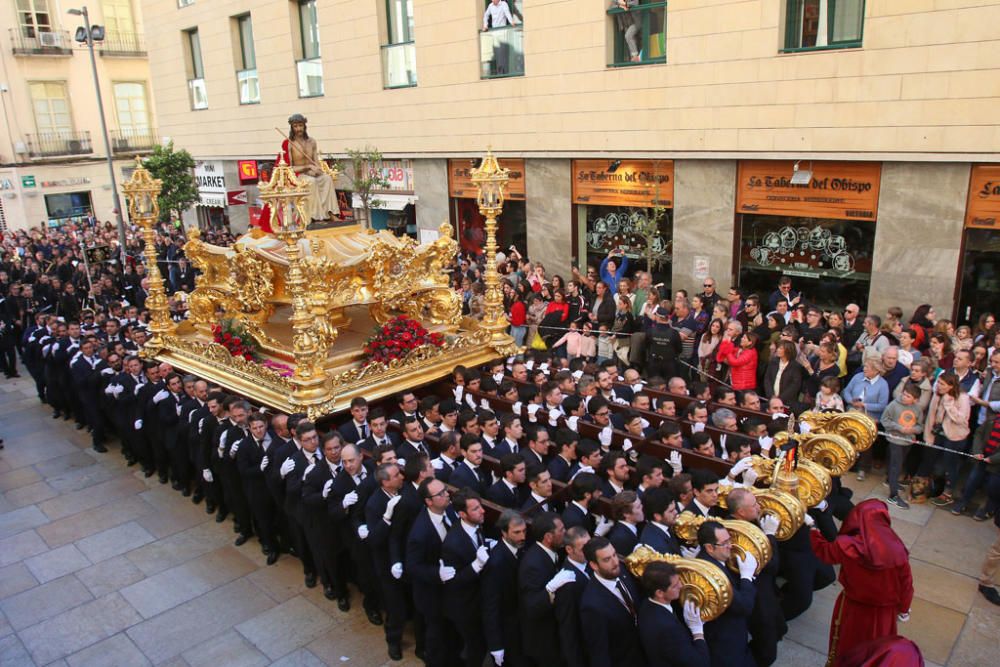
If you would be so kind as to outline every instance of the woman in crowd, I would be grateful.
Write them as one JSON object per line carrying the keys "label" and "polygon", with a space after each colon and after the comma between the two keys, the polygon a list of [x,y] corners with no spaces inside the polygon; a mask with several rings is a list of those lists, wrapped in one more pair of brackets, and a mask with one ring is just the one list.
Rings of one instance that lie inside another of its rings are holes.
{"label": "woman in crowd", "polygon": [[799,404],[799,395],[802,389],[806,374],[803,368],[796,359],[798,352],[795,344],[786,340],[780,340],[776,345],[774,354],[768,364],[764,379],[764,393],[767,398],[780,397],[784,405],[792,407],[795,412]]}
{"label": "woman in crowd", "polygon": [[631,335],[635,329],[634,318],[632,314],[632,304],[627,295],[619,293],[616,298],[617,308],[611,331],[614,335],[614,347],[615,353],[623,365],[628,366],[629,353],[631,342]]}
{"label": "woman in crowd", "polygon": [[918,474],[923,477],[930,475],[938,475],[942,470],[945,476],[945,484],[943,492],[931,501],[938,506],[945,506],[953,501],[960,461],[960,457],[950,452],[966,452],[968,437],[970,433],[969,422],[971,407],[968,394],[961,391],[958,377],[951,371],[940,374],[937,380],[937,387],[930,404],[925,425],[924,440],[951,451],[929,450],[925,452]]}
{"label": "woman in crowd", "polygon": [[916,336],[914,343],[918,350],[925,353],[928,348],[929,344],[929,338],[934,326],[936,316],[933,307],[929,304],[922,304],[916,308],[909,322],[910,328],[915,332]]}
{"label": "woman in crowd", "polygon": [[931,334],[929,344],[929,355],[931,359],[935,364],[937,369],[936,373],[950,370],[953,364],[954,356],[950,339],[946,334],[938,332]]}
{"label": "woman in crowd", "polygon": [[511,334],[515,342],[519,347],[524,345],[527,332],[527,322],[526,324],[527,311],[521,293],[516,290],[511,290],[511,297],[512,301],[508,311],[508,317],[511,327]]}
{"label": "woman in crowd", "polygon": [[996,318],[994,314],[990,312],[981,314],[973,331],[974,342],[978,343],[983,340],[992,340],[995,334]]}
{"label": "woman in crowd", "polygon": [[805,401],[810,404],[814,403],[816,397],[819,393],[822,382],[827,377],[839,378],[840,370],[838,362],[838,353],[835,345],[828,341],[815,346],[815,356],[808,359],[804,368],[808,375],[805,385]]}
{"label": "woman in crowd", "polygon": [[697,346],[698,367],[700,371],[702,381],[708,382],[713,379],[721,379],[722,363],[716,359],[716,352],[723,338],[725,323],[722,319],[711,320],[707,330],[701,338]]}

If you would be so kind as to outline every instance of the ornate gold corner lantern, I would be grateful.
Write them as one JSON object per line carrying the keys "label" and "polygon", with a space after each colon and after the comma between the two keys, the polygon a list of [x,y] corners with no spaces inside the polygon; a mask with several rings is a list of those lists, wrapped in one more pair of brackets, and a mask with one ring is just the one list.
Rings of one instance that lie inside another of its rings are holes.
{"label": "ornate gold corner lantern", "polygon": [[305,201],[309,191],[307,186],[298,182],[293,171],[282,158],[276,166],[269,182],[260,186],[260,197],[268,205],[270,212],[270,224],[275,234],[285,245],[285,252],[289,263],[286,287],[291,298],[293,313],[289,319],[293,332],[292,343],[295,365],[293,380],[296,387],[292,397],[297,403],[305,405],[329,396],[325,386],[327,380],[323,365],[329,345],[311,310],[305,264],[301,246],[307,224]]}
{"label": "ornate gold corner lantern", "polygon": [[497,245],[496,238],[497,218],[502,212],[504,201],[504,191],[509,179],[509,170],[501,167],[489,148],[479,167],[472,170],[471,179],[477,188],[477,201],[480,212],[486,219],[485,226],[487,236],[485,249],[486,257],[484,312],[482,327],[491,332],[491,345],[500,354],[515,354],[517,350],[512,338],[507,332],[508,322],[505,316],[503,306],[503,297],[496,263]]}
{"label": "ornate gold corner lantern", "polygon": [[155,351],[162,346],[164,335],[171,332],[175,327],[170,315],[168,302],[163,284],[163,278],[158,268],[155,241],[155,227],[160,211],[158,196],[162,189],[162,180],[153,179],[151,174],[143,165],[141,158],[136,156],[136,168],[131,177],[122,187],[128,202],[130,218],[142,228],[147,272],[149,283],[149,295],[145,303],[151,314],[149,348]]}

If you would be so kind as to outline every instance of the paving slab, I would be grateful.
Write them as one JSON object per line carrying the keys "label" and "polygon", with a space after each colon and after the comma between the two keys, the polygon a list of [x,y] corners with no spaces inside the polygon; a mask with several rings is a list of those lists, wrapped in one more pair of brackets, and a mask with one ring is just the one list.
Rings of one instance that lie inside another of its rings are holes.
{"label": "paving slab", "polygon": [[74,545],[70,544],[24,560],[25,564],[31,572],[40,583],[45,583],[89,566],[93,563]]}
{"label": "paving slab", "polygon": [[37,531],[50,547],[60,546],[77,541],[105,530],[129,522],[156,510],[139,496],[135,495],[58,520],[39,527]]}
{"label": "paving slab", "polygon": [[911,639],[917,643],[925,659],[942,664],[946,664],[966,620],[966,615],[915,597],[911,609],[911,618],[909,622],[897,624],[899,634]]}
{"label": "paving slab", "polygon": [[131,475],[126,475],[90,487],[62,495],[40,504],[39,507],[51,521],[76,514],[146,490],[146,485]]}
{"label": "paving slab", "polygon": [[[290,653],[278,660],[272,663],[272,667],[326,667],[326,663],[321,660],[307,649],[300,649]],[[406,662],[395,662],[394,665],[406,665]]]}
{"label": "paving slab", "polygon": [[39,503],[59,495],[59,492],[45,481],[39,481],[9,491],[4,494],[4,498],[11,507],[22,507]]}
{"label": "paving slab", "polygon": [[0,474],[0,492],[5,493],[37,482],[42,480],[42,476],[32,467],[25,467],[8,471]]}
{"label": "paving slab", "polygon": [[333,624],[331,618],[321,609],[299,596],[277,606],[237,626],[235,629],[272,660],[304,646],[328,630]]}
{"label": "paving slab", "polygon": [[20,631],[43,621],[49,620],[61,613],[93,599],[93,597],[83,584],[72,575],[64,577],[10,597],[0,602],[0,607],[15,630]]}
{"label": "paving slab", "polygon": [[213,521],[201,524],[144,546],[129,553],[128,557],[145,575],[151,575],[231,543],[235,538],[229,523],[219,525]]}
{"label": "paving slab", "polygon": [[914,586],[915,596],[949,609],[967,614],[971,608],[975,598],[979,596],[976,579],[911,557],[910,564],[914,580]]}
{"label": "paving slab", "polygon": [[69,610],[45,622],[19,632],[20,637],[36,662],[43,665],[75,653],[88,646],[116,634],[140,621],[141,617],[117,592]]}
{"label": "paving slab", "polygon": [[8,565],[44,552],[48,550],[48,546],[35,530],[29,530],[4,539],[0,540],[0,567]]}
{"label": "paving slab", "polygon": [[7,667],[35,667],[35,664],[27,650],[16,635],[12,634],[0,639],[0,665]]}
{"label": "paving slab", "polygon": [[0,600],[37,586],[39,582],[35,578],[27,567],[22,561],[0,568]]}
{"label": "paving slab", "polygon": [[230,665],[244,667],[260,667],[271,664],[270,659],[256,648],[240,634],[233,629],[218,637],[214,637],[185,652],[183,657],[191,667],[219,667],[225,665]]}
{"label": "paving slab", "polygon": [[93,457],[82,451],[76,451],[65,455],[52,458],[35,464],[33,468],[40,476],[48,480],[62,476],[71,471],[75,471],[84,468],[89,468],[94,466],[96,462]]}
{"label": "paving slab", "polygon": [[50,519],[36,506],[29,506],[6,512],[0,516],[0,540],[48,523]]}
{"label": "paving slab", "polygon": [[151,665],[149,661],[124,633],[119,633],[69,656],[66,660],[69,667],[140,667]]}
{"label": "paving slab", "polygon": [[77,545],[90,561],[96,563],[111,557],[122,554],[154,541],[155,539],[152,535],[136,522],[132,521],[80,540]]}
{"label": "paving slab", "polygon": [[103,561],[87,568],[78,571],[75,576],[85,585],[94,597],[101,597],[142,580],[145,576],[126,556],[121,555]]}

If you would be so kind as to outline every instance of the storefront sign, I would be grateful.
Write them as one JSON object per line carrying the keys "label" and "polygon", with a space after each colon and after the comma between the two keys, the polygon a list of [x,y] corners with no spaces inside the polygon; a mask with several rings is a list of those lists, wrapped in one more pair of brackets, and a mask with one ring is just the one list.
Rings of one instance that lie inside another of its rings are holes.
{"label": "storefront sign", "polygon": [[246,190],[227,191],[227,203],[229,206],[246,205],[248,204],[248,196]]}
{"label": "storefront sign", "polygon": [[225,183],[224,170],[222,161],[201,161],[196,163],[194,174],[200,197],[200,203],[205,206],[214,207],[225,207],[227,203],[227,192]]}
{"label": "storefront sign", "polygon": [[633,207],[649,207],[658,206],[673,208],[674,165],[672,160],[603,160],[574,160],[572,164],[573,176],[573,202],[579,204]]}
{"label": "storefront sign", "polygon": [[400,160],[383,160],[380,167],[382,178],[388,183],[388,187],[384,190],[376,190],[384,192],[405,192],[412,193],[414,190],[412,161],[408,159]]}
{"label": "storefront sign", "polygon": [[881,163],[856,162],[800,161],[800,168],[813,171],[810,184],[794,185],[790,181],[794,172],[794,161],[764,161],[750,160],[740,162],[738,175],[737,212],[792,217],[875,221],[877,215],[880,181]]}
{"label": "storefront sign", "polygon": [[238,170],[240,182],[241,185],[256,184],[259,178],[257,161],[253,160],[240,160],[238,163]]}
{"label": "storefront sign", "polygon": [[966,216],[965,227],[986,228],[1000,228],[1000,165],[976,165],[972,168]]}
{"label": "storefront sign", "polygon": [[[469,159],[449,160],[449,196],[457,198],[468,198],[475,199],[478,193],[477,188],[471,180],[473,165]],[[500,167],[509,169],[509,180],[504,191],[505,198],[511,200],[525,200],[524,159],[498,159]]]}
{"label": "storefront sign", "polygon": [[4,177],[0,179],[0,191],[13,190],[14,188],[13,182],[8,178]]}
{"label": "storefront sign", "polygon": [[70,178],[45,181],[40,182],[42,187],[65,187],[89,184],[91,181],[89,177],[77,177],[75,178]]}
{"label": "storefront sign", "polygon": [[36,187],[36,181],[34,175],[28,175],[26,176],[22,176],[21,179],[22,187],[27,188],[32,188]]}

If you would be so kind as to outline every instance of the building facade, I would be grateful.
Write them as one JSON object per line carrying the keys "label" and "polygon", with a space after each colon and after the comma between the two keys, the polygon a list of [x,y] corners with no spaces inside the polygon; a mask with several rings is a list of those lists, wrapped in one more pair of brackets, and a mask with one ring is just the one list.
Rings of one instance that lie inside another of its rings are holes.
{"label": "building facade", "polygon": [[[69,14],[70,9],[82,7],[66,0],[1,0],[0,7],[3,28],[0,32],[0,98],[4,130],[0,135],[0,227],[16,228],[58,225],[90,216],[103,220],[115,220],[114,205],[92,69],[82,16]],[[140,4],[135,0],[102,0],[87,4],[91,24],[103,28],[103,38],[95,42],[97,77],[102,94],[111,148],[118,181],[130,174],[133,156],[150,151],[158,141]]]}
{"label": "building facade", "polygon": [[853,298],[873,312],[927,302],[962,321],[1000,305],[1000,217],[1000,131],[995,114],[1000,95],[1000,1],[794,0],[499,0],[327,0],[143,0],[144,14],[157,29],[148,42],[162,132],[225,174],[226,215],[239,227],[253,215],[257,180],[270,164],[293,111],[309,117],[309,132],[332,156],[374,145],[392,162],[383,172],[398,174],[384,204],[388,219],[413,224],[428,239],[444,219],[452,221],[463,249],[480,248],[483,232],[467,171],[490,144],[513,177],[499,232],[503,246],[515,245],[562,276],[623,246],[637,267],[652,263],[657,282],[698,292],[706,275],[759,293],[773,290],[779,274],[791,275],[808,301],[825,305]]}

